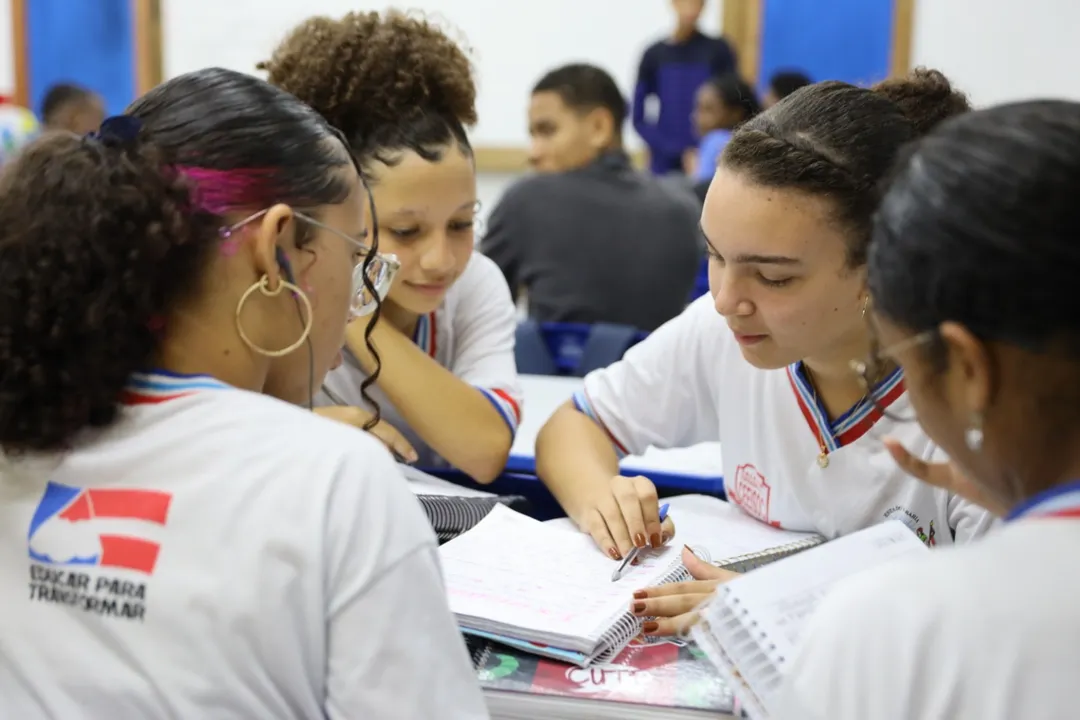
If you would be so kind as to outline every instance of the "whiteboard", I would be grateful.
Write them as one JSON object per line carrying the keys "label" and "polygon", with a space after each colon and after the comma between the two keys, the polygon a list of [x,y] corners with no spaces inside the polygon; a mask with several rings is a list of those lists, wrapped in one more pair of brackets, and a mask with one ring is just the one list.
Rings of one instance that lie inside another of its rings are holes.
{"label": "whiteboard", "polygon": [[[526,112],[530,88],[546,71],[570,62],[591,62],[609,71],[630,100],[639,59],[646,46],[671,30],[673,16],[668,0],[419,0],[389,3],[354,0],[162,0],[163,59],[165,78],[213,65],[251,73],[291,28],[311,15],[339,16],[353,10],[418,9],[453,27],[472,49],[477,72],[479,123],[471,135],[476,146],[523,146],[527,143]],[[702,30],[718,34],[722,13],[720,0],[710,1],[702,18]],[[627,131],[628,146],[638,148],[636,135]]]}

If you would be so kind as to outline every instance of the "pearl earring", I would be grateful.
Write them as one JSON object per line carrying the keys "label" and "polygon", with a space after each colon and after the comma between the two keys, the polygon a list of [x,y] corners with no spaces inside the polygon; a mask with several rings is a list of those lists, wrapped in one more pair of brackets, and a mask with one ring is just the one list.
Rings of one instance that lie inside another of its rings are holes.
{"label": "pearl earring", "polygon": [[979,452],[982,448],[984,437],[982,426],[983,424],[981,413],[972,413],[971,422],[968,428],[965,432],[965,441],[969,449],[974,452]]}

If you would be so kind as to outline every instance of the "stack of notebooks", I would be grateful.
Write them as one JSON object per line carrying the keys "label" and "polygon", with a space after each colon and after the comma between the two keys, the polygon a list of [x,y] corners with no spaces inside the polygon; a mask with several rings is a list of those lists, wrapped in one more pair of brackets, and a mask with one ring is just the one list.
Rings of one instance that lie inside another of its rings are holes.
{"label": "stack of notebooks", "polygon": [[795,557],[791,557],[724,584],[701,613],[701,621],[691,634],[731,688],[743,711],[753,720],[767,720],[780,699],[785,666],[793,660],[807,622],[824,596],[841,580],[887,562],[928,552],[927,548],[907,526],[900,522],[891,521],[845,536]]}
{"label": "stack of notebooks", "polygon": [[597,550],[590,538],[565,521],[542,523],[500,506],[492,510],[475,528],[440,547],[450,604],[474,652],[479,678],[495,718],[654,718],[700,717],[731,712],[731,693],[699,651],[681,642],[650,643],[640,638],[641,620],[628,611],[635,589],[689,578],[681,562],[682,542],[691,545],[699,556],[720,559],[717,565],[744,571],[820,544],[820,536],[788,532],[763,525],[722,501],[701,495],[670,499],[670,515],[678,530],[675,544],[649,553],[617,583],[610,579],[617,564]]}
{"label": "stack of notebooks", "polygon": [[475,526],[495,507],[500,505],[523,509],[527,504],[526,498],[519,496],[500,496],[490,493],[460,486],[401,463],[400,468],[404,474],[412,491],[416,495],[440,542],[446,542]]}

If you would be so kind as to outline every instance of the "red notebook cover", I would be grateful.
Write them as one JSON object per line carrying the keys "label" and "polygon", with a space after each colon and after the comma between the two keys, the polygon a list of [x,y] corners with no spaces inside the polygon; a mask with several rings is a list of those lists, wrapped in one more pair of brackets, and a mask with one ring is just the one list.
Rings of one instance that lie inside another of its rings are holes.
{"label": "red notebook cover", "polygon": [[678,641],[653,642],[638,638],[610,663],[584,668],[532,655],[496,644],[477,642],[472,645],[480,683],[487,690],[556,695],[582,700],[592,700],[700,710],[721,713],[732,713],[732,695],[713,666],[696,646]]}

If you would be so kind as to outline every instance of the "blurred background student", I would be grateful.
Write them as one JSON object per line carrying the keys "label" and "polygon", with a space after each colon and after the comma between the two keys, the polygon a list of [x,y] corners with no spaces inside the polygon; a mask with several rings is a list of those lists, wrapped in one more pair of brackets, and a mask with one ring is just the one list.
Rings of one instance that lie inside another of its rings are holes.
{"label": "blurred background student", "polygon": [[762,109],[752,86],[733,72],[721,77],[712,79],[702,85],[697,92],[693,117],[696,132],[701,139],[696,153],[687,154],[685,170],[695,185],[695,190],[702,201],[715,172],[720,155],[731,136],[733,130],[759,113]]}
{"label": "blurred background student", "polygon": [[101,97],[90,89],[74,83],[58,83],[49,88],[44,97],[41,108],[41,119],[46,130],[62,130],[84,135],[97,129],[105,117],[104,103]]}
{"label": "blurred background student", "polygon": [[813,82],[808,75],[798,70],[785,70],[774,73],[770,78],[763,99],[763,108],[767,109],[797,90]]}
{"label": "blurred background student", "polygon": [[526,293],[529,316],[541,322],[616,323],[650,331],[681,312],[687,301],[703,251],[697,227],[699,210],[690,193],[633,168],[622,139],[628,105],[610,74],[593,65],[575,64],[553,69],[535,84],[529,103],[530,163],[539,172],[509,188],[492,214],[480,249],[498,265],[515,295]]}
{"label": "blurred background student", "polygon": [[[633,126],[649,148],[651,169],[656,174],[683,173],[684,155],[692,152],[697,143],[691,119],[697,89],[711,77],[721,76],[736,70],[736,56],[727,41],[722,38],[708,36],[699,30],[699,20],[706,4],[705,0],[670,0],[676,16],[675,30],[668,36],[652,44],[645,52],[640,63],[633,104]],[[651,118],[645,104],[655,98],[660,108]]]}

